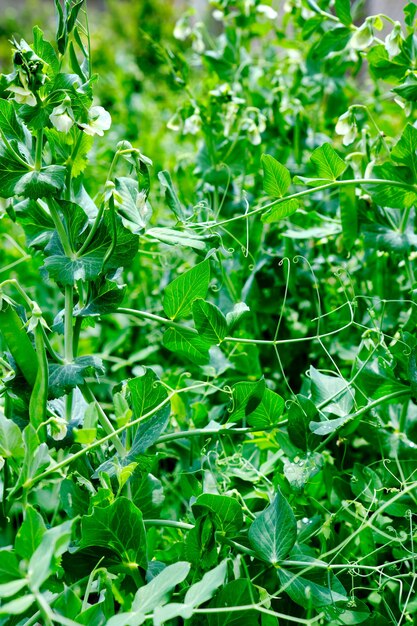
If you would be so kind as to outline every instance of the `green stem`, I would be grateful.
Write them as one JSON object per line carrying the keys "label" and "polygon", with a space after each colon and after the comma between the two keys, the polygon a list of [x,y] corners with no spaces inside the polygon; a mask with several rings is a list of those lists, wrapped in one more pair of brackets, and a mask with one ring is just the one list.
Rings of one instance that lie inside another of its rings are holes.
{"label": "green stem", "polygon": [[88,247],[92,241],[94,237],[101,222],[105,206],[103,201],[100,206],[97,214],[95,218],[94,222],[86,239],[77,253],[77,257],[81,257]]}
{"label": "green stem", "polygon": [[35,169],[36,171],[40,171],[42,167],[42,163],[43,141],[43,134],[44,130],[42,126],[37,132],[36,142],[35,163]]}
{"label": "green stem", "polygon": [[[242,219],[246,219],[260,212],[264,212],[281,203],[294,198],[296,199],[305,196],[311,195],[317,192],[344,186],[373,185],[386,185],[401,188],[417,194],[417,185],[413,185],[399,181],[392,180],[372,179],[354,179],[350,180],[340,180],[334,181],[285,196],[277,199],[265,205],[256,208],[248,212],[228,219],[221,222],[211,224],[217,227]],[[199,226],[205,225],[210,226],[210,222],[206,224],[199,224]]]}
{"label": "green stem", "polygon": [[[181,324],[164,317],[144,311],[122,307],[119,307],[116,312],[133,316],[163,324],[166,326],[180,330],[186,330],[193,333],[197,336],[198,332],[194,329],[184,324]],[[274,346],[283,344],[304,342],[319,338],[316,335],[304,337],[278,340],[279,339],[267,340],[226,336],[222,342]],[[319,337],[320,338],[331,336],[342,331],[350,326],[352,322],[350,322],[342,327],[335,330],[320,334]]]}
{"label": "green stem", "polygon": [[[74,289],[72,285],[67,285],[65,288],[65,303],[64,326],[64,357],[67,364],[72,363],[74,358],[73,347],[73,293]],[[73,394],[71,392],[67,394],[65,402],[65,412],[67,421],[70,422],[72,415],[72,406]]]}
{"label": "green stem", "polygon": [[117,429],[112,433],[105,436],[88,445],[64,459],[53,467],[32,478],[28,479],[23,485],[24,489],[28,489],[41,480],[65,467],[95,448],[100,447],[105,443],[112,439],[115,435],[119,435],[131,428],[144,421],[159,411],[171,401],[173,397],[181,393],[189,392],[202,387],[206,387],[207,383],[198,383],[185,388],[175,390],[170,394],[159,404],[150,411],[138,418],[133,420]]}
{"label": "green stem", "polygon": [[48,205],[50,215],[53,221],[66,256],[73,259],[74,255],[69,238],[60,217],[57,209],[55,200],[51,199]]}
{"label": "green stem", "polygon": [[402,217],[399,230],[401,234],[404,234],[406,230],[412,206],[411,206],[407,208],[406,208]]}
{"label": "green stem", "polygon": [[155,519],[145,519],[143,521],[146,527],[147,526],[168,527],[172,527],[184,530],[190,530],[194,528],[194,525],[186,523],[173,520]]}

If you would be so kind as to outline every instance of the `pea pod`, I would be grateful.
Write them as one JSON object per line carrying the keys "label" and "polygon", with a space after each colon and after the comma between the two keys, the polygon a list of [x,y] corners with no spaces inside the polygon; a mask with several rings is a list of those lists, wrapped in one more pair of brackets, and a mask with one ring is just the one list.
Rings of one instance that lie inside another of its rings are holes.
{"label": "pea pod", "polygon": [[15,309],[11,304],[3,298],[0,301],[0,329],[9,350],[22,373],[29,385],[34,386],[38,368],[36,353],[22,322]]}
{"label": "pea pod", "polygon": [[38,318],[33,329],[35,340],[36,356],[38,367],[35,381],[30,398],[29,409],[29,414],[30,422],[37,431],[41,441],[45,441],[46,437],[45,427],[38,428],[46,419],[46,414],[48,390],[48,364],[44,338],[41,324],[42,324],[41,318]]}

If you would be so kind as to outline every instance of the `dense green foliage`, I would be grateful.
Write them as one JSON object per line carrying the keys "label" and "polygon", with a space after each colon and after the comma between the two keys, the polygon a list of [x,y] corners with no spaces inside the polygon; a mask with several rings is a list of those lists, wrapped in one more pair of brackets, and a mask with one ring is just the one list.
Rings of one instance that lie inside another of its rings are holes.
{"label": "dense green foliage", "polygon": [[[407,4],[403,26],[384,15],[365,17],[350,0],[287,0],[281,14],[258,0],[211,0],[204,22],[188,11],[169,33],[171,14],[162,3],[113,3],[100,32],[81,0],[55,0],[58,27],[52,42],[35,26],[31,43],[14,38],[12,70],[0,78],[1,293],[0,324],[2,356],[0,431],[1,478],[0,625],[189,626],[285,626],[293,624],[417,625],[416,583],[417,421],[417,306],[415,210],[417,195],[416,61],[417,4]],[[107,42],[116,41],[115,29],[123,31],[113,58]]]}

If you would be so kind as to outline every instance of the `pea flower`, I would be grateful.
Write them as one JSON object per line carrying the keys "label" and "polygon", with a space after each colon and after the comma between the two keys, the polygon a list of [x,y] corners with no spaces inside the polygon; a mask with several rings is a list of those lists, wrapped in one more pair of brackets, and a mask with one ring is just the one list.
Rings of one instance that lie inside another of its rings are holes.
{"label": "pea flower", "polygon": [[36,106],[37,103],[35,95],[29,89],[28,85],[27,80],[23,72],[19,72],[19,78],[21,84],[13,84],[6,88],[14,94],[14,99],[17,103],[26,105],[31,106]]}
{"label": "pea flower", "polygon": [[89,124],[80,124],[86,134],[92,136],[96,135],[103,136],[105,131],[109,129],[111,125],[111,116],[103,107],[99,106],[92,106],[88,112]]}
{"label": "pea flower", "polygon": [[71,99],[67,96],[64,100],[59,106],[55,107],[49,117],[50,120],[55,128],[59,131],[64,133],[68,133],[74,123],[74,119],[73,112],[71,106]]}
{"label": "pea flower", "polygon": [[340,116],[336,125],[335,130],[337,134],[343,136],[343,145],[346,146],[350,145],[355,139],[357,135],[357,126],[356,119],[354,113],[350,107],[347,112],[346,112]]}
{"label": "pea flower", "polygon": [[390,58],[392,58],[400,54],[402,42],[404,41],[404,37],[402,31],[401,24],[397,21],[394,25],[393,30],[389,33],[385,39],[385,46],[387,51]]}

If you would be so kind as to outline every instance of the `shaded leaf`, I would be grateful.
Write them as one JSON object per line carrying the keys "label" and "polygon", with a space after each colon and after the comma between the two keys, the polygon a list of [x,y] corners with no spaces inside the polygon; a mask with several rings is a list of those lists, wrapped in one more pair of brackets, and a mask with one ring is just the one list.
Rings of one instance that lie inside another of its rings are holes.
{"label": "shaded leaf", "polygon": [[250,528],[248,537],[253,548],[259,557],[264,560],[273,564],[277,564],[289,554],[295,543],[297,535],[297,526],[294,514],[290,506],[284,496],[278,490],[272,503],[255,519]]}

